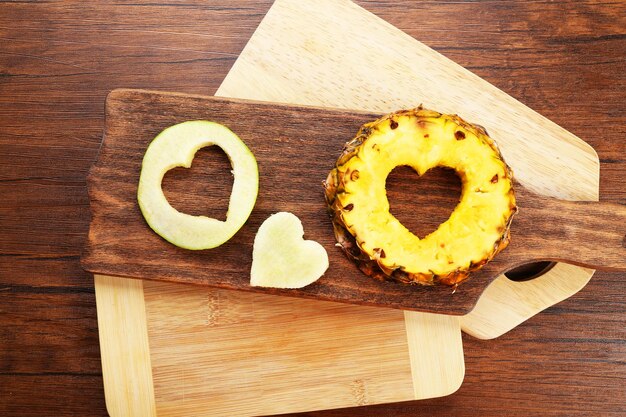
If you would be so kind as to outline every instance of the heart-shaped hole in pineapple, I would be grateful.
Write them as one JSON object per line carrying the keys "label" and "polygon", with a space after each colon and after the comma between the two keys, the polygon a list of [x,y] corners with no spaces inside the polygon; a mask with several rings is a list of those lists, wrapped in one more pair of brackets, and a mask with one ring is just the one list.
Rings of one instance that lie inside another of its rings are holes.
{"label": "heart-shaped hole in pineapple", "polygon": [[[461,196],[462,184],[460,179],[454,170],[440,167],[429,170],[421,177],[409,166],[398,166],[387,177],[386,183],[387,197],[390,204],[390,213],[400,221],[407,229],[420,238],[423,238],[437,229],[439,225],[448,219],[458,204]],[[429,210],[424,210],[425,206]]]}
{"label": "heart-shaped hole in pineapple", "polygon": [[233,185],[232,167],[227,155],[219,146],[207,146],[197,151],[193,160],[191,168],[177,167],[172,169],[165,174],[162,183],[162,190],[170,205],[180,212],[196,216],[207,216],[221,221],[225,221]]}

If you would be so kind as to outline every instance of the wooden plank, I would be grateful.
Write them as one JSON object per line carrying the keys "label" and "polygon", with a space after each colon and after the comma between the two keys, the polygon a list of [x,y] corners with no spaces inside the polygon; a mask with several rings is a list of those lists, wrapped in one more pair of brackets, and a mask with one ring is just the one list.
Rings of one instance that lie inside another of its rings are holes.
{"label": "wooden plank", "polygon": [[102,376],[98,373],[54,373],[41,372],[37,373],[0,373],[0,416],[38,417],[44,415],[52,415],[56,417],[99,416],[106,415],[102,385]]}

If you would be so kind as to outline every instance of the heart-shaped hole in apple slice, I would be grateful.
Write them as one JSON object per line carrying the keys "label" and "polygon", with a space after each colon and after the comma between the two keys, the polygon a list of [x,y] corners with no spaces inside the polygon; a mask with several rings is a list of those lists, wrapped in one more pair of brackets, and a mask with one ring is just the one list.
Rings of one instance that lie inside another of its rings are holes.
{"label": "heart-shaped hole in apple slice", "polygon": [[[387,178],[386,186],[387,196],[390,206],[390,213],[397,219],[409,230],[421,239],[434,231],[444,222],[449,219],[451,214],[459,203],[461,194],[462,186],[460,179],[454,170],[440,167],[429,170],[420,177],[410,166],[399,166],[392,171]],[[428,215],[421,215],[420,207],[429,207]]]}
{"label": "heart-shaped hole in apple slice", "polygon": [[327,252],[318,242],[303,239],[304,231],[301,221],[293,213],[279,212],[266,219],[260,227],[255,237],[253,249],[253,259],[251,271],[251,286],[257,286],[279,288],[301,288],[314,282],[322,276],[328,268],[329,264]]}
{"label": "heart-shaped hole in apple slice", "polygon": [[162,182],[162,189],[169,203],[180,212],[195,216],[207,216],[224,222],[227,217],[228,205],[231,195],[233,183],[233,176],[229,173],[232,169],[230,161],[224,151],[217,146],[208,146],[197,151],[195,155],[190,168],[178,167],[169,170],[165,175]]}

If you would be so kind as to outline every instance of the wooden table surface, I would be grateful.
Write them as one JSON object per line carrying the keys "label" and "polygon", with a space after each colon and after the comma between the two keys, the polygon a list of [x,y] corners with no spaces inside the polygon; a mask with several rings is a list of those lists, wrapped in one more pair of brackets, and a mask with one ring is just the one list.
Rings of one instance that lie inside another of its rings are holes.
{"label": "wooden table surface", "polygon": [[[267,1],[190,0],[183,2],[84,2],[78,1],[0,2],[0,415],[106,415],[100,359],[93,278],[80,268],[79,258],[89,224],[89,210],[85,182],[87,170],[96,157],[102,134],[104,97],[115,87],[136,87],[212,95],[271,4]],[[358,1],[358,3],[487,80],[590,143],[597,151],[601,161],[601,199],[626,205],[626,1],[514,2],[499,0],[479,1]],[[626,415],[626,273],[597,273],[580,293],[538,315],[497,340],[483,341],[464,335],[466,373],[464,385],[452,396],[433,400],[308,413],[312,416],[399,416],[428,415],[482,416]]]}

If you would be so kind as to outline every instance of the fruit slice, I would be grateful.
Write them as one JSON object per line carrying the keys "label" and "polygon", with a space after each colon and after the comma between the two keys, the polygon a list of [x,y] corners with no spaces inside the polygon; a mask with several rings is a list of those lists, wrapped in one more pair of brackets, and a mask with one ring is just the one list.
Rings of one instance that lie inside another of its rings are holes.
{"label": "fruit slice", "polygon": [[300,220],[295,215],[285,212],[279,212],[266,219],[260,227],[254,240],[253,257],[251,272],[251,285],[256,286],[280,288],[301,288],[314,282],[322,276],[328,268],[329,264],[327,252],[320,244],[314,241],[303,239],[304,231]]}
{"label": "fruit slice", "polygon": [[[256,159],[252,153],[236,134],[223,125],[208,121],[189,121],[169,127],[156,136],[149,146],[144,155],[138,188],[138,202],[142,213],[149,226],[158,234],[173,244],[186,249],[197,250],[213,248],[225,243],[241,228],[248,218],[255,204],[258,191],[258,169]],[[212,145],[219,146],[226,154],[230,160],[234,179],[226,221],[222,221],[204,216],[194,216],[179,212],[169,204],[162,190],[162,179],[167,171],[180,166],[189,168],[196,152],[201,148]]]}
{"label": "fruit slice", "polygon": [[[347,255],[354,260],[362,271],[378,279],[409,283],[430,284],[441,283],[455,285],[467,278],[470,272],[481,268],[509,243],[511,219],[517,210],[512,184],[512,174],[495,144],[483,128],[466,122],[456,115],[446,115],[420,108],[397,112],[363,126],[352,141],[348,142],[325,183],[325,194],[337,240]],[[402,165],[411,166],[420,176],[433,167],[453,168],[462,181],[462,194],[459,203],[448,220],[441,224],[437,230],[422,239],[414,235],[391,214],[385,188],[387,175],[396,167]]]}

